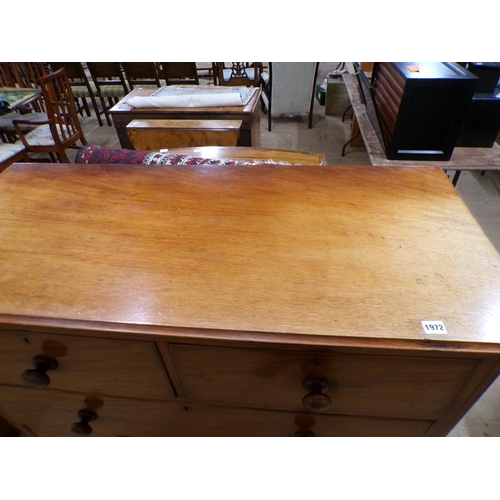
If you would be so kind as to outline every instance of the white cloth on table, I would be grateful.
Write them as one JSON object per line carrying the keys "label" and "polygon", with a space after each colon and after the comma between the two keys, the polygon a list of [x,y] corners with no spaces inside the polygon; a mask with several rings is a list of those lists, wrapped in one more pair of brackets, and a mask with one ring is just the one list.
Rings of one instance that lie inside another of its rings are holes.
{"label": "white cloth on table", "polygon": [[202,89],[172,86],[170,87],[163,87],[150,96],[134,96],[128,99],[127,104],[132,107],[137,108],[150,108],[158,107],[162,108],[177,107],[187,108],[198,107],[222,107],[241,106],[245,105],[251,98],[256,89],[254,88],[226,88],[224,89],[216,88],[212,91],[204,91]]}

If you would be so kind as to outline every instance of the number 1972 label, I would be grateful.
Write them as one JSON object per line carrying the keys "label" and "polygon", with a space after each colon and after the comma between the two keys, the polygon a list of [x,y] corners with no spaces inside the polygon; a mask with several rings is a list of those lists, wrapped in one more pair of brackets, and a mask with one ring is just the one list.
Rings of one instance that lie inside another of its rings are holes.
{"label": "number 1972 label", "polygon": [[430,334],[446,334],[447,332],[446,327],[445,327],[443,322],[441,321],[421,321],[421,323],[425,333]]}

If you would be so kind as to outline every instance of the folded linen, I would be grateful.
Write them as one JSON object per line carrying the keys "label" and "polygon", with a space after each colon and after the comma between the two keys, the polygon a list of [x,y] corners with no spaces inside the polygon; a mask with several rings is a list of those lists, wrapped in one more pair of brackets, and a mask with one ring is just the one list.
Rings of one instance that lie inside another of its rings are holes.
{"label": "folded linen", "polygon": [[150,96],[135,96],[130,98],[127,102],[129,106],[136,108],[143,108],[160,107],[162,108],[175,107],[189,108],[194,107],[218,107],[243,106],[249,101],[255,89],[235,89],[223,91],[219,90],[212,92],[207,92],[183,89],[182,93],[179,89],[172,88],[172,94],[165,92],[161,93],[157,92]]}

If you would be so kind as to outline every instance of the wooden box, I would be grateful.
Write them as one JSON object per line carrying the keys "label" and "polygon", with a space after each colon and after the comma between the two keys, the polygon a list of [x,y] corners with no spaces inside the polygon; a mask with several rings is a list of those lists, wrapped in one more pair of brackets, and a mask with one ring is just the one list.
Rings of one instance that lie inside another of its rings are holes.
{"label": "wooden box", "polygon": [[381,62],[374,65],[372,81],[374,98],[378,121],[388,159],[446,161],[450,159],[472,100],[477,81],[477,77],[456,63],[426,62],[413,63],[405,62]]}

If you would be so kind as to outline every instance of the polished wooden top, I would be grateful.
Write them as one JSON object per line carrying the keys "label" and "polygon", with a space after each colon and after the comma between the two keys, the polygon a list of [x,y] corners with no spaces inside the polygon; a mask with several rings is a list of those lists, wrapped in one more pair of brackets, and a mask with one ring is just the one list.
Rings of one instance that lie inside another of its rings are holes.
{"label": "polished wooden top", "polygon": [[396,166],[400,167],[433,166],[451,170],[500,170],[500,146],[495,142],[492,148],[455,147],[449,161],[407,160],[391,160],[387,159],[384,149],[373,127],[366,111],[366,107],[363,103],[358,89],[357,76],[350,74],[344,74],[343,79],[350,99],[371,164],[378,166]]}
{"label": "polished wooden top", "polygon": [[279,163],[286,163],[294,165],[323,165],[326,163],[325,156],[320,154],[297,151],[264,148],[242,147],[198,146],[200,147],[180,148],[168,148],[169,153],[212,159],[227,159],[239,161],[257,162],[270,164]]}
{"label": "polished wooden top", "polygon": [[[159,114],[163,115],[184,113],[189,114],[204,114],[208,113],[217,115],[218,114],[224,115],[237,114],[253,114],[257,109],[259,104],[260,94],[260,90],[257,90],[245,106],[201,107],[193,107],[183,108],[179,107],[171,108],[133,108],[127,104],[127,101],[134,96],[149,97],[159,88],[135,87],[128,95],[123,98],[114,106],[110,110],[110,114]],[[213,92],[220,91],[220,87],[199,85],[195,87],[204,92]]]}
{"label": "polished wooden top", "polygon": [[[154,326],[155,331],[175,331],[175,327],[252,332],[259,338],[272,332],[334,339],[369,338],[422,343],[455,341],[485,343],[496,349],[500,343],[500,257],[464,205],[444,173],[437,168],[401,169],[362,167],[332,167],[256,166],[248,167],[111,165],[15,164],[0,175],[0,289],[0,324],[61,320],[75,326],[80,321]],[[449,333],[437,335],[424,334],[421,320],[443,321]]]}
{"label": "polished wooden top", "polygon": [[156,119],[152,120],[140,119],[130,121],[126,128],[131,129],[162,130],[166,129],[187,130],[193,130],[198,129],[212,131],[225,131],[231,129],[239,130],[242,124],[241,120],[185,120],[181,119],[171,120]]}

